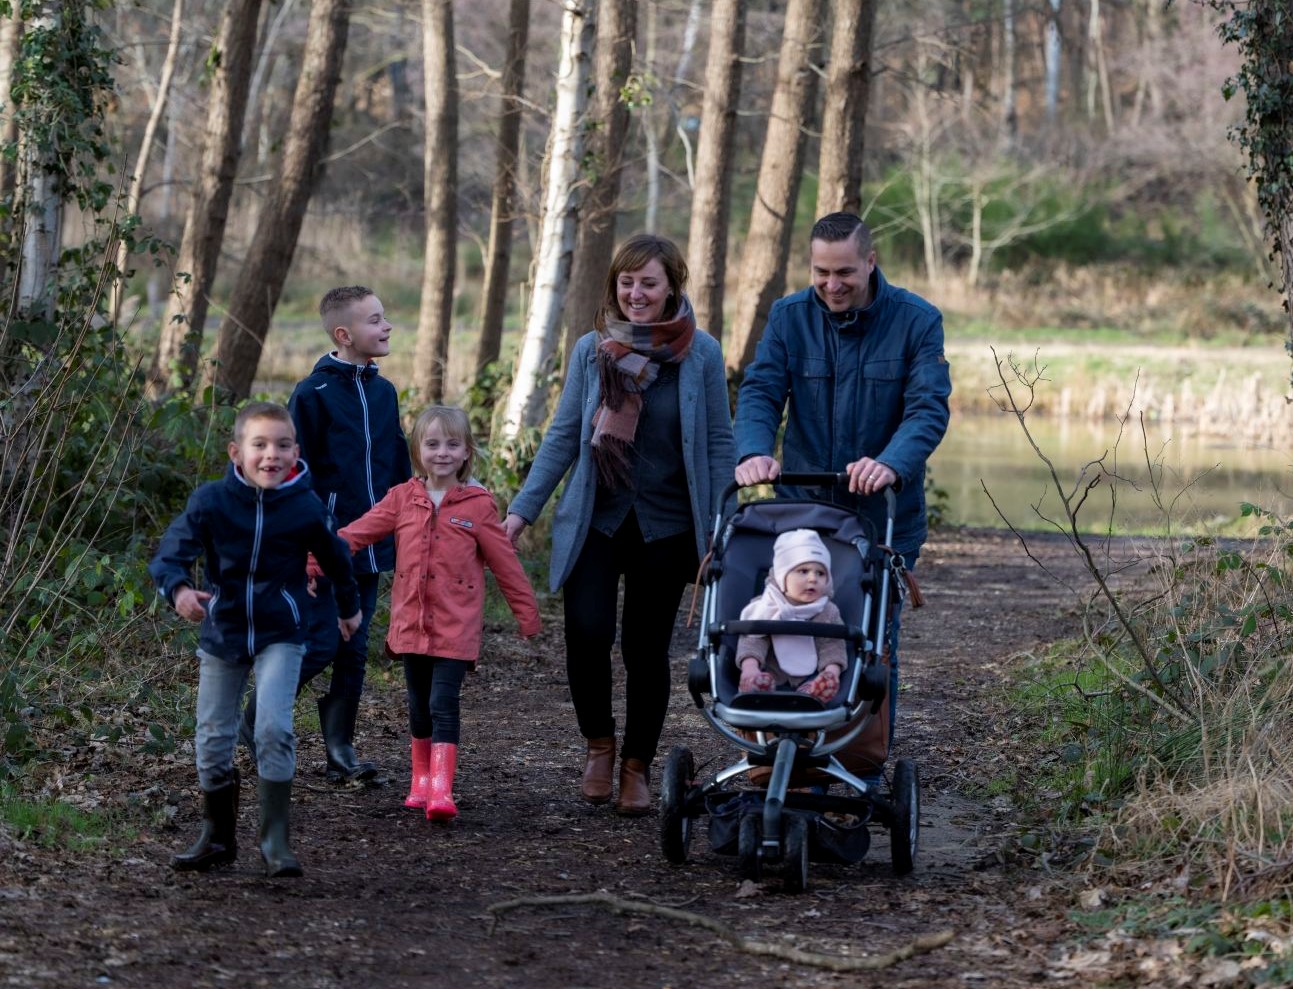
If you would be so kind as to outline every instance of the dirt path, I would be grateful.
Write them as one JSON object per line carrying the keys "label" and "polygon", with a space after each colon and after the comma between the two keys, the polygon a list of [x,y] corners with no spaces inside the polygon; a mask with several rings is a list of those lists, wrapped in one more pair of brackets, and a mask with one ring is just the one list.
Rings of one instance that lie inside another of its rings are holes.
{"label": "dirt path", "polygon": [[[895,880],[881,835],[861,866],[812,865],[807,894],[781,896],[774,882],[741,891],[733,859],[711,853],[702,827],[687,866],[669,866],[659,852],[657,816],[627,821],[577,798],[582,749],[566,694],[558,629],[551,626],[537,646],[518,644],[509,627],[491,640],[493,654],[465,693],[458,822],[432,826],[401,806],[408,755],[399,672],[377,670],[361,716],[360,749],[392,771],[386,786],[338,789],[322,782],[318,733],[303,731],[301,780],[294,812],[295,848],[307,871],[303,880],[270,882],[260,878],[251,787],[244,782],[239,862],[227,871],[201,876],[176,875],[166,861],[195,831],[196,810],[190,752],[161,760],[109,749],[71,753],[67,790],[125,808],[138,830],[135,840],[111,853],[68,853],[0,838],[0,984],[25,987],[136,986],[414,987],[670,987],[768,985],[811,986],[1035,986],[1059,958],[1054,942],[1071,934],[1060,918],[1071,899],[1024,874],[997,867],[993,853],[1012,823],[1008,804],[981,796],[993,772],[986,702],[1016,653],[1053,640],[1074,627],[1072,596],[1025,558],[1011,538],[998,533],[954,532],[937,535],[922,558],[919,574],[930,603],[904,619],[899,754],[919,761],[923,784],[922,846],[914,874]],[[708,931],[654,916],[617,916],[592,905],[519,909],[490,926],[489,905],[524,896],[599,892],[700,913],[758,939],[849,958],[894,951],[920,936],[951,930],[952,942],[877,973],[839,974],[739,952]],[[699,759],[729,755],[680,687],[695,633],[680,630],[675,694],[663,745],[688,744]],[[1037,544],[1055,570],[1072,573],[1075,563],[1062,543]]]}

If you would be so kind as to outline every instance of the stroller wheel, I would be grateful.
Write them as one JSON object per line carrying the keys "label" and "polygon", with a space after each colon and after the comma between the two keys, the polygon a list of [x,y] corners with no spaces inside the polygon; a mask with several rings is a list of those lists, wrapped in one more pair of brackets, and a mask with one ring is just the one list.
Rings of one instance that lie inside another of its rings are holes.
{"label": "stroller wheel", "polygon": [[692,821],[687,815],[686,799],[694,774],[694,761],[691,751],[684,747],[674,747],[670,753],[665,766],[661,787],[660,810],[662,851],[667,861],[676,864],[683,864],[688,860],[692,831]]}
{"label": "stroller wheel", "polygon": [[895,767],[892,798],[895,811],[893,821],[890,827],[891,860],[895,875],[905,875],[912,871],[918,843],[919,823],[919,796],[918,773],[914,762],[904,759],[897,762]]}
{"label": "stroller wheel", "polygon": [[783,818],[784,826],[783,886],[784,892],[793,893],[803,892],[807,887],[809,862],[808,824],[804,817],[797,815],[788,815]]}
{"label": "stroller wheel", "polygon": [[741,817],[739,829],[738,852],[738,871],[742,880],[759,881],[761,872],[761,814],[753,812],[746,812]]}

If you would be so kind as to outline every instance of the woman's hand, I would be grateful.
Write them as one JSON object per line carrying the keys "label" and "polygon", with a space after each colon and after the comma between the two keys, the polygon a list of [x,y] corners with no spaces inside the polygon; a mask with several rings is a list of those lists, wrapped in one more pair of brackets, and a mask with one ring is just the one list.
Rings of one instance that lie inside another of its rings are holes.
{"label": "woman's hand", "polygon": [[504,530],[510,542],[515,547],[520,536],[529,523],[522,517],[514,513],[508,513],[503,523]]}

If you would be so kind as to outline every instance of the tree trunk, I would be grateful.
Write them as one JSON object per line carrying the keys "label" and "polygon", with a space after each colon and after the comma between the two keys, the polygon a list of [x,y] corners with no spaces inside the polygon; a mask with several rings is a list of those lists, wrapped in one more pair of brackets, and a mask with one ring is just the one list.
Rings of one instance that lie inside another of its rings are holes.
{"label": "tree trunk", "polygon": [[490,227],[484,284],[480,336],[476,358],[476,373],[499,359],[505,312],[512,246],[514,213],[516,204],[517,170],[526,52],[529,30],[530,0],[511,0],[507,52],[502,74],[501,106],[491,207]]}
{"label": "tree trunk", "polygon": [[636,25],[634,0],[600,0],[596,30],[596,51],[593,80],[594,103],[585,132],[589,135],[583,160],[592,162],[595,173],[583,199],[569,291],[564,311],[564,354],[569,355],[577,339],[591,328],[603,295],[604,285],[614,247],[616,210],[619,193],[623,151],[629,123],[629,108],[619,96],[630,72]]}
{"label": "tree trunk", "polygon": [[871,67],[871,47],[876,5],[875,0],[836,0],[831,46],[826,78],[820,153],[817,217],[843,210],[857,215],[861,210],[862,163]]}
{"label": "tree trunk", "polygon": [[[20,11],[15,9],[10,16],[0,18],[0,146],[13,146],[18,138],[18,126],[10,91],[14,65],[19,55],[22,33],[22,23]],[[0,155],[0,200],[9,199],[15,191],[16,169],[7,156]]]}
{"label": "tree trunk", "polygon": [[[183,15],[183,0],[174,0],[171,25],[167,51],[162,65],[156,94],[140,145],[140,149],[128,190],[124,211],[127,216],[139,213],[143,185],[157,131],[166,108],[178,53]],[[129,256],[129,245],[124,237],[117,240],[116,258],[117,276],[111,287],[109,302],[109,321],[115,325],[119,322],[122,302],[127,285]],[[146,65],[140,64],[141,73],[146,71]]]}
{"label": "tree trunk", "polygon": [[1001,59],[1001,96],[1002,124],[1004,139],[1007,144],[1013,145],[1017,136],[1018,127],[1016,89],[1016,29],[1014,0],[1003,0],[1002,26],[1003,32]]}
{"label": "tree trunk", "polygon": [[301,70],[294,96],[282,163],[235,284],[233,297],[220,329],[214,383],[237,398],[244,398],[251,392],[265,337],[291,263],[310,195],[320,174],[347,37],[350,10],[348,0],[316,0],[312,7]]}
{"label": "tree trunk", "polygon": [[705,73],[704,96],[688,242],[691,277],[691,296],[698,325],[721,339],[724,321],[723,311],[730,208],[731,157],[740,82],[740,69],[745,27],[745,5],[743,0],[715,0],[711,14],[709,48]]}
{"label": "tree trunk", "polygon": [[575,245],[579,190],[577,184],[582,148],[581,120],[585,106],[593,26],[588,15],[592,0],[564,0],[561,34],[561,51],[556,82],[556,103],[553,115],[547,180],[535,268],[534,286],[525,331],[502,424],[504,439],[514,440],[524,428],[538,427],[546,415],[546,390],[542,385],[557,344],[562,310]]}
{"label": "tree trunk", "polygon": [[260,98],[276,57],[277,42],[284,25],[294,8],[296,0],[284,0],[273,13],[272,17],[267,15],[268,25],[264,29],[246,101],[248,111],[244,118],[241,145],[244,149],[254,142],[257,146],[257,164],[264,164],[266,159],[258,137],[264,118],[265,109]]}
{"label": "tree trunk", "polygon": [[[657,41],[658,3],[651,3],[648,8],[646,73],[649,77],[658,79],[658,90],[643,110],[641,117],[646,147],[647,194],[644,216],[644,231],[655,233],[658,229],[658,215],[660,199],[661,151],[671,123],[676,117],[675,89],[689,69],[700,20],[701,7],[700,0],[690,0],[679,58],[671,77],[666,80],[663,72],[658,71],[659,59]],[[686,142],[685,130],[678,128],[678,132]]]}
{"label": "tree trunk", "polygon": [[1062,0],[1049,0],[1050,14],[1045,20],[1044,63],[1045,79],[1044,92],[1045,121],[1051,129],[1057,120],[1061,67],[1061,42],[1060,23]]}
{"label": "tree trunk", "polygon": [[196,378],[210,294],[225,233],[231,195],[241,150],[240,142],[254,52],[255,34],[261,0],[232,0],[225,8],[213,53],[216,69],[212,74],[202,155],[174,269],[173,292],[161,327],[158,345],[148,375],[148,392],[155,399],[174,388],[187,389]]}
{"label": "tree trunk", "polygon": [[802,167],[805,123],[810,113],[815,89],[816,70],[812,62],[822,10],[822,0],[790,0],[787,7],[783,40],[747,240],[741,264],[738,300],[731,343],[725,354],[729,368],[744,369],[753,358],[758,339],[773,302],[783,294],[786,264]]}
{"label": "tree trunk", "polygon": [[452,0],[422,0],[426,116],[424,142],[424,198],[426,217],[425,255],[414,365],[414,385],[424,401],[435,405],[443,401],[448,360],[448,347],[452,325],[456,265],[457,201],[457,90]]}
{"label": "tree trunk", "polygon": [[[25,185],[21,221],[23,233],[17,301],[17,310],[20,318],[29,320],[52,319],[54,315],[54,285],[61,248],[62,197],[58,172],[58,154],[57,137],[33,140],[31,135],[24,135],[20,152]],[[60,0],[49,0],[38,5],[28,27],[29,32],[48,32],[56,34],[63,30],[63,6]],[[42,129],[48,127],[51,136],[59,132],[52,122],[41,120]]]}

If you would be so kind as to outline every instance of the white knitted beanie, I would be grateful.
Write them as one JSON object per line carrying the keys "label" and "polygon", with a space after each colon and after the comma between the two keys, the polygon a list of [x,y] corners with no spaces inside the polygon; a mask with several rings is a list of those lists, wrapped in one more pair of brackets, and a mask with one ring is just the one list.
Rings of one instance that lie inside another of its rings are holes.
{"label": "white knitted beanie", "polygon": [[828,597],[831,593],[829,583],[831,576],[831,559],[829,551],[816,531],[811,529],[796,529],[780,534],[775,541],[772,571],[777,587],[784,592],[786,575],[795,567],[806,562],[817,562],[825,568],[828,580]]}

